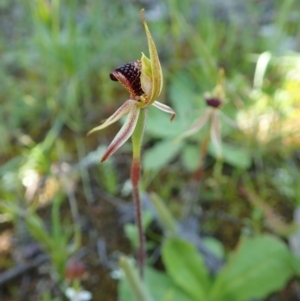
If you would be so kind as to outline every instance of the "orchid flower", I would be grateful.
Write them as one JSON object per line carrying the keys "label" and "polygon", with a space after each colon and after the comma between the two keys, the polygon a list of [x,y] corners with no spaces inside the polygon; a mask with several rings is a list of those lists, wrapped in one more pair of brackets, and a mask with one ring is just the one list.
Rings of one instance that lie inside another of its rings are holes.
{"label": "orchid flower", "polygon": [[205,124],[209,123],[210,125],[210,136],[211,140],[217,151],[218,156],[220,157],[221,155],[221,146],[220,129],[219,116],[220,112],[218,108],[220,107],[222,103],[220,99],[214,98],[208,98],[207,97],[206,102],[209,107],[199,118],[195,120],[188,130],[182,134],[179,138],[184,138],[192,135],[200,130]]}
{"label": "orchid flower", "polygon": [[220,109],[223,103],[222,99],[224,98],[223,78],[224,76],[222,69],[219,75],[219,84],[217,85],[212,93],[212,95],[208,94],[205,95],[205,100],[208,107],[205,111],[199,118],[194,121],[188,130],[181,135],[178,139],[181,139],[190,136],[199,131],[200,131],[203,126],[208,123],[210,127],[209,137],[212,143],[216,149],[216,151],[218,158],[222,158],[221,152],[222,154],[221,143],[221,139],[220,118],[223,118],[225,122],[229,124],[234,127],[237,127],[236,123],[224,114]]}
{"label": "orchid flower", "polygon": [[161,103],[156,100],[159,96],[161,92],[163,84],[163,79],[161,67],[155,44],[148,27],[144,15],[144,9],[141,13],[142,22],[146,33],[150,57],[149,59],[143,52],[141,59],[126,64],[117,68],[110,74],[110,78],[114,81],[119,81],[126,89],[130,93],[130,98],[111,116],[101,125],[91,130],[90,133],[103,129],[119,120],[123,116],[128,115],[122,127],[106,150],[100,162],[105,161],[132,136],[133,156],[131,167],[131,177],[133,197],[135,205],[136,220],[138,231],[139,240],[138,259],[139,268],[141,277],[143,277],[143,270],[146,253],[145,250],[145,237],[142,225],[142,216],[140,194],[139,188],[141,169],[141,148],[146,122],[148,106],[152,105],[161,110],[170,114],[172,121],[176,114],[173,109],[168,106]]}
{"label": "orchid flower", "polygon": [[[150,60],[143,52],[141,59],[126,64],[117,68],[110,74],[110,78],[114,81],[119,81],[126,89],[130,94],[130,98],[112,115],[101,125],[94,128],[88,134],[101,130],[116,122],[125,115],[127,115],[126,120],[122,127],[111,143],[108,147],[101,160],[102,163],[106,160],[128,140],[133,133],[137,126],[138,121],[142,123],[139,119],[142,111],[147,109],[151,105],[152,105],[165,112],[171,114],[171,120],[173,120],[176,115],[172,108],[155,100],[160,96],[163,84],[163,79],[161,67],[155,44],[148,27],[142,9],[141,16],[148,42]],[[147,113],[144,111],[143,115]]]}
{"label": "orchid flower", "polygon": [[217,162],[215,171],[219,174],[222,160],[221,136],[220,119],[223,118],[226,122],[235,127],[237,127],[235,123],[220,110],[223,103],[223,99],[225,98],[224,87],[224,72],[221,68],[219,72],[219,78],[218,83],[211,93],[206,93],[204,97],[207,107],[203,114],[193,122],[189,129],[175,140],[179,140],[192,135],[199,131],[208,123],[209,128],[200,146],[199,155],[199,162],[194,174],[192,183],[189,191],[190,195],[189,201],[186,206],[184,212],[185,217],[189,216],[199,198],[199,187],[203,173],[204,165],[208,151],[208,146],[211,141],[216,150]]}

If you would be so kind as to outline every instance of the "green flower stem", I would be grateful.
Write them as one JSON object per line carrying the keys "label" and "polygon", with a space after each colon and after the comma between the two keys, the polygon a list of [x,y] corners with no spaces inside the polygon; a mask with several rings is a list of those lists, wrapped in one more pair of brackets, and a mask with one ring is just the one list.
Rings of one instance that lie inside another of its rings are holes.
{"label": "green flower stem", "polygon": [[140,196],[140,185],[141,163],[141,148],[147,116],[147,109],[145,108],[140,110],[139,120],[138,118],[137,124],[132,136],[133,154],[131,169],[131,178],[133,190],[133,197],[135,206],[136,222],[138,230],[139,239],[138,260],[139,270],[141,278],[143,278],[144,264],[146,255],[145,246],[145,235],[143,230],[142,221],[141,199]]}

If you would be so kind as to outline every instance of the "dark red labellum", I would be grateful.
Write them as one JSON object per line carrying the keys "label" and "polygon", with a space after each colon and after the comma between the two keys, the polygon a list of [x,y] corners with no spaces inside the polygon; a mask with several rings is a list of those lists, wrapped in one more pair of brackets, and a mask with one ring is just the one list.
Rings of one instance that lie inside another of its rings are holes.
{"label": "dark red labellum", "polygon": [[68,261],[65,269],[65,278],[69,280],[73,280],[80,279],[82,278],[86,271],[86,268],[84,264],[79,260],[75,259],[72,259]]}
{"label": "dark red labellum", "polygon": [[115,77],[113,73],[110,73],[110,79],[113,81],[117,81],[119,80]]}
{"label": "dark red labellum", "polygon": [[138,60],[126,64],[115,69],[110,75],[111,80],[115,81],[119,81],[129,92],[131,96],[132,99],[136,99],[140,96],[144,94],[144,91],[142,90],[140,78],[141,74],[141,62]]}
{"label": "dark red labellum", "polygon": [[207,104],[207,105],[212,107],[217,108],[221,106],[222,102],[220,99],[216,98],[207,98],[205,99]]}

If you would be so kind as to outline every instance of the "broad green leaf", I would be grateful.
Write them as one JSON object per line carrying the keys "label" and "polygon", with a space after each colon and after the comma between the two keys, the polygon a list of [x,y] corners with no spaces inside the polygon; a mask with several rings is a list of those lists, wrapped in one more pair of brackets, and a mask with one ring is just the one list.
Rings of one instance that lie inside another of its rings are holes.
{"label": "broad green leaf", "polygon": [[179,151],[181,147],[181,143],[177,143],[171,140],[172,141],[168,140],[167,141],[163,141],[158,143],[153,147],[145,152],[144,154],[143,161],[143,165],[146,170],[157,170],[161,168],[171,161],[176,155]]}
{"label": "broad green leaf", "polygon": [[[224,161],[229,164],[233,166],[238,168],[245,169],[249,168],[251,164],[251,157],[249,153],[246,149],[239,147],[233,146],[229,144],[222,142],[221,145],[221,153]],[[208,151],[215,157],[217,156],[217,151],[211,144]]]}
{"label": "broad green leaf", "polygon": [[124,256],[121,256],[119,262],[121,269],[122,267],[123,274],[123,278],[125,282],[125,288],[127,288],[127,294],[128,294],[126,298],[124,298],[124,294],[126,297],[126,292],[125,294],[121,292],[122,293],[118,295],[123,297],[122,298],[118,300],[143,301],[154,301],[154,300],[151,295],[146,284],[141,278],[137,270],[133,265],[133,264],[130,259]]}
{"label": "broad green leaf", "polygon": [[171,122],[170,123],[170,119],[163,111],[159,110],[153,106],[149,107],[149,115],[147,127],[147,135],[150,135],[157,138],[161,138],[174,139],[176,138],[186,129],[187,125],[186,121],[183,118],[179,119],[177,117]]}
{"label": "broad green leaf", "polygon": [[203,237],[202,240],[205,245],[210,251],[211,253],[217,257],[217,258],[222,259],[224,258],[225,251],[223,246],[221,242],[216,239],[212,237]]}
{"label": "broad green leaf", "polygon": [[223,270],[218,275],[214,285],[211,290],[210,300],[217,301],[246,301],[254,299],[266,298],[270,293],[275,292],[283,288],[286,283],[294,273],[292,257],[285,244],[274,237],[265,235],[253,238],[249,238],[242,241],[239,247]]}
{"label": "broad green leaf", "polygon": [[300,277],[300,258],[294,255],[293,256],[294,265],[295,273],[297,276],[298,277]]}
{"label": "broad green leaf", "polygon": [[[195,301],[190,297],[175,284],[169,276],[161,272],[159,272],[149,267],[146,267],[145,272],[145,281],[147,289],[150,291],[151,295],[155,301]],[[129,287],[127,283],[124,279],[121,279],[118,285],[118,301],[132,301],[133,299]]]}
{"label": "broad green leaf", "polygon": [[208,300],[207,297],[211,284],[207,268],[205,266],[204,261],[201,255],[194,246],[190,243],[178,238],[171,238],[166,240],[162,249],[162,257],[168,273],[175,283],[196,300],[202,301]]}
{"label": "broad green leaf", "polygon": [[195,171],[199,166],[200,151],[200,147],[195,145],[185,145],[182,152],[182,157],[183,165],[190,171]]}
{"label": "broad green leaf", "polygon": [[169,91],[170,95],[170,98],[172,106],[177,113],[177,117],[176,118],[185,120],[185,126],[188,127],[192,121],[202,114],[205,107],[205,102],[203,97],[203,103],[201,100],[201,95],[195,93],[195,86],[193,81],[189,74],[183,73],[179,73],[172,77]]}

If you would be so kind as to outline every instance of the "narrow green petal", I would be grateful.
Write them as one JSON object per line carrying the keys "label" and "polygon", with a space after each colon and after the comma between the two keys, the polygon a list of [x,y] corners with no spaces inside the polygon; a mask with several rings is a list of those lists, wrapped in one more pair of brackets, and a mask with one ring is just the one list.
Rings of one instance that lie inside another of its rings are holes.
{"label": "narrow green petal", "polygon": [[239,127],[237,123],[233,120],[227,116],[220,110],[218,110],[218,113],[220,117],[221,118],[228,124],[236,129],[239,129]]}
{"label": "narrow green petal", "polygon": [[208,122],[210,117],[211,117],[212,111],[213,110],[207,110],[202,116],[195,121],[194,122],[189,129],[177,138],[179,140],[192,135],[197,132]]}
{"label": "narrow green petal", "polygon": [[152,301],[155,299],[153,299],[148,291],[148,288],[144,281],[143,282],[136,270],[132,265],[132,264],[128,258],[124,256],[121,256],[119,262],[122,269],[124,273],[124,277],[126,281],[127,282],[133,297],[132,300],[147,301]]}
{"label": "narrow green petal", "polygon": [[154,101],[152,104],[152,105],[161,110],[167,113],[171,114],[171,122],[176,116],[176,114],[174,110],[170,107],[157,101]]}
{"label": "narrow green petal", "polygon": [[136,101],[129,99],[112,115],[101,125],[92,129],[93,130],[89,131],[87,135],[91,135],[90,134],[103,129],[116,122],[117,121],[129,112],[132,106],[135,106]]}
{"label": "narrow green petal", "polygon": [[152,37],[144,16],[144,10],[141,10],[141,16],[142,20],[145,30],[147,38],[150,57],[151,64],[152,78],[152,84],[151,95],[149,95],[148,105],[149,104],[151,104],[157,99],[161,92],[163,84],[163,77],[160,63],[155,44]]}
{"label": "narrow green petal", "polygon": [[129,139],[135,129],[139,117],[140,111],[140,109],[135,105],[131,106],[131,107],[125,122],[124,124],[107,149],[103,156],[101,160],[102,163],[106,160],[116,151]]}
{"label": "narrow green petal", "polygon": [[141,64],[142,68],[141,69],[141,84],[142,88],[146,95],[151,95],[152,93],[152,71],[151,62],[149,58],[144,55],[146,54],[142,53]]}

